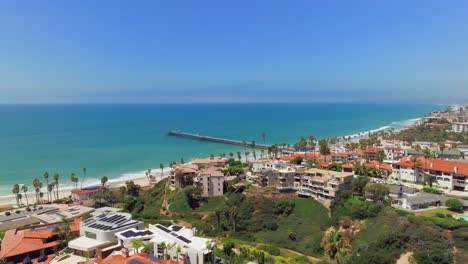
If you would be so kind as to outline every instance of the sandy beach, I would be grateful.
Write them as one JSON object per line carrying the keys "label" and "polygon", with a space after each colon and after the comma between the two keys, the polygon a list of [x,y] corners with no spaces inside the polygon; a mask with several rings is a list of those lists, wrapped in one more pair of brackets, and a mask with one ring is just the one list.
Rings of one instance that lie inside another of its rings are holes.
{"label": "sandy beach", "polygon": [[[113,179],[109,180],[106,184],[109,188],[114,189],[124,186],[126,182],[131,180],[136,184],[140,185],[142,187],[147,187],[167,177],[171,174],[169,172],[165,172],[164,176],[158,175],[154,176],[157,181],[150,183],[147,177],[145,176],[129,179]],[[16,199],[14,195],[10,195],[8,196],[4,196],[0,197],[0,205],[11,205],[16,206]],[[72,189],[69,188],[62,190],[59,189],[59,198],[70,197]],[[29,201],[31,204],[35,202],[35,193],[29,191],[28,196]],[[26,201],[22,192],[23,198],[23,202],[25,205]],[[46,197],[46,193],[45,195],[44,197]]]}

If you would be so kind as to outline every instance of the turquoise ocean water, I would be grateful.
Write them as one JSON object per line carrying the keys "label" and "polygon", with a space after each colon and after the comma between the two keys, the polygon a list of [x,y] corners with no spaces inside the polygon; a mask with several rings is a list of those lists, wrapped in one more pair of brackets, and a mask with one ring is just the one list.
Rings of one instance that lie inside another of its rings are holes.
{"label": "turquoise ocean water", "polygon": [[87,179],[86,183],[90,184],[105,175],[112,179],[135,177],[148,168],[159,168],[159,164],[177,160],[183,157],[187,162],[190,158],[241,150],[238,147],[167,136],[168,130],[177,129],[219,137],[261,142],[263,130],[267,133],[266,143],[296,142],[299,137],[313,135],[320,138],[347,135],[388,126],[400,128],[411,120],[443,106],[431,105],[387,104],[383,105],[369,104],[229,104],[221,105],[209,104],[181,105],[0,105],[0,195],[10,195],[12,185],[16,183],[31,185],[32,179],[37,176],[43,181],[42,174],[47,171],[51,174],[59,172],[62,186],[69,184],[69,174],[74,171],[80,177],[83,167],[87,167]]}

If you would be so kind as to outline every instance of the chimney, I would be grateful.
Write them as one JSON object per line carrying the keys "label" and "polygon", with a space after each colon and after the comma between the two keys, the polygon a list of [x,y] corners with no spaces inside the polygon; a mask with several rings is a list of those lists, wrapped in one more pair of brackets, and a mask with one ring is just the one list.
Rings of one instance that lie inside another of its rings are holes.
{"label": "chimney", "polygon": [[458,172],[458,167],[455,166],[454,169],[454,173],[457,174]]}
{"label": "chimney", "polygon": [[432,168],[433,167],[433,163],[430,163],[430,167]]}
{"label": "chimney", "polygon": [[121,254],[124,258],[128,258],[129,256],[129,250],[127,248],[123,247],[121,250]]}

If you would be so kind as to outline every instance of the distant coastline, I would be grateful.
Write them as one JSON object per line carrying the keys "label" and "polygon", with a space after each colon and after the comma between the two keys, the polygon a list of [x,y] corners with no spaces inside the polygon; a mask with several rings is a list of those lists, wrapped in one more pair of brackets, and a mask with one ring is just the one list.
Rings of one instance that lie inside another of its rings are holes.
{"label": "distant coastline", "polygon": [[[215,136],[224,136],[240,140],[253,138],[258,142],[262,142],[261,131],[267,131],[267,143],[296,142],[299,136],[312,134],[319,138],[331,136],[345,136],[390,128],[397,130],[416,122],[418,118],[442,106],[426,106],[421,109],[413,106],[399,106],[392,107],[399,111],[397,116],[393,114],[391,105],[379,110],[379,105],[298,105],[263,105],[250,105],[243,109],[235,105],[226,106],[217,113],[211,105],[189,106],[186,110],[171,106],[152,107],[148,106],[131,108],[114,106],[103,106],[98,109],[77,106],[39,109],[44,113],[34,121],[34,107],[30,110],[19,109],[19,115],[33,123],[31,135],[27,135],[29,123],[18,124],[19,128],[6,128],[3,139],[9,139],[17,144],[6,142],[14,150],[44,144],[38,151],[39,155],[24,156],[24,162],[39,163],[40,169],[24,169],[25,173],[17,176],[9,177],[8,170],[23,170],[21,166],[6,168],[0,175],[1,188],[0,196],[11,196],[11,185],[15,183],[31,185],[32,179],[37,177],[44,182],[42,175],[44,171],[60,173],[60,190],[69,190],[73,187],[69,182],[69,172],[75,172],[79,176],[82,167],[86,166],[90,172],[84,184],[86,186],[99,184],[102,176],[107,175],[112,183],[143,178],[148,167],[159,172],[158,163],[165,163],[166,169],[170,161],[177,161],[183,158],[188,161],[192,158],[241,151],[241,147],[230,146],[180,139],[172,139],[165,136],[166,132],[175,127],[181,127],[193,131],[198,131]],[[98,170],[95,166],[89,165],[87,160],[74,162],[73,157],[67,158],[67,151],[64,157],[58,160],[40,153],[51,143],[66,146],[72,151],[99,158],[106,167]],[[57,123],[64,122],[69,127],[52,129],[53,125],[35,123],[50,117]],[[306,111],[314,112],[323,111],[329,116],[295,116]],[[197,119],[193,120],[187,118],[192,115],[208,116],[206,121]],[[120,120],[100,121],[113,115],[123,116]],[[79,116],[77,125],[65,119],[70,116]],[[160,118],[160,112],[172,112],[178,112],[165,118]],[[248,119],[257,116],[265,116],[266,120],[257,121]],[[43,140],[42,131],[36,128],[43,125],[47,132]],[[125,142],[125,137],[131,137],[132,145]],[[92,139],[99,134],[99,142]],[[23,137],[25,142],[27,147],[21,146]],[[151,117],[151,112],[155,112],[156,118]],[[146,116],[135,121],[141,114]],[[374,128],[370,127],[370,123],[375,123]],[[58,167],[54,164],[71,168]],[[372,115],[366,118],[363,114]],[[124,161],[113,161],[116,158]]]}

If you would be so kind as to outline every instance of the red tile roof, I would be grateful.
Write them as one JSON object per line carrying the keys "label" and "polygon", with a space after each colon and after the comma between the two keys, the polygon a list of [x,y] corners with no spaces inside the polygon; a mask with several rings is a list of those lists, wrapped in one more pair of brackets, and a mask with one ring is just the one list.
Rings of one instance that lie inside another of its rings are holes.
{"label": "red tile roof", "polygon": [[[0,258],[5,258],[23,254],[26,253],[48,248],[56,246],[59,244],[58,241],[53,241],[46,243],[45,240],[54,236],[53,231],[54,225],[46,227],[26,230],[19,230],[13,229],[7,231],[1,245],[0,254]],[[78,232],[80,220],[76,218],[70,225],[71,232]]]}
{"label": "red tile roof", "polygon": [[377,153],[379,149],[375,147],[369,147],[371,148],[367,148],[365,152],[368,153]]}
{"label": "red tile roof", "polygon": [[371,161],[367,163],[366,162],[366,167],[375,167],[389,171],[392,171],[392,166],[388,164],[384,163],[380,163],[380,166],[378,161],[374,160],[375,161]]}
{"label": "red tile roof", "polygon": [[353,165],[349,164],[344,164],[343,163],[342,168],[349,169],[353,169]]}
{"label": "red tile roof", "polygon": [[320,155],[316,153],[308,153],[304,154],[294,153],[292,155],[280,157],[280,160],[287,161],[291,161],[295,158],[299,156],[304,157],[302,158],[307,159],[318,158]]}
{"label": "red tile roof", "polygon": [[[39,238],[32,236],[28,236],[28,231],[22,230],[17,231],[16,229],[7,231],[2,241],[2,245],[0,251],[0,258],[6,258],[15,256],[48,248],[60,245],[59,244],[58,241],[54,241],[46,243],[40,236]],[[50,229],[51,234],[52,229]]]}
{"label": "red tile roof", "polygon": [[100,188],[97,188],[93,189],[77,189],[71,190],[72,195],[73,194],[80,195],[86,194],[95,193],[99,192]]}
{"label": "red tile roof", "polygon": [[349,155],[347,153],[341,152],[339,152],[337,153],[330,154],[333,156],[346,157]]}
{"label": "red tile roof", "polygon": [[[462,162],[450,160],[445,160],[428,158],[427,160],[423,157],[418,157],[417,161],[419,164],[418,168],[429,170],[445,172],[446,173],[454,173],[456,169],[457,171],[456,175],[468,177],[468,162]],[[413,167],[414,163],[406,157],[403,157],[401,161],[394,164],[396,165],[406,167]]]}

